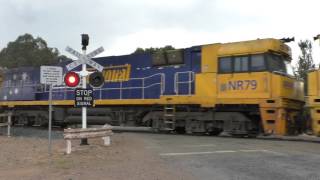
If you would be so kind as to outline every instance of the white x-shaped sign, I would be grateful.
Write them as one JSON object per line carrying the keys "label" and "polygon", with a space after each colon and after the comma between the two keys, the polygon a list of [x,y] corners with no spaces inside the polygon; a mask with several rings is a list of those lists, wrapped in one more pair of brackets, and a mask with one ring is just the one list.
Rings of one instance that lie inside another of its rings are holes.
{"label": "white x-shaped sign", "polygon": [[78,58],[79,59],[73,60],[75,61],[67,65],[66,66],[67,70],[69,71],[73,69],[82,64],[87,64],[91,66],[101,72],[103,71],[104,67],[92,60],[90,59],[101,53],[104,51],[103,47],[101,47],[86,55],[83,55],[75,50],[68,46],[67,46],[65,50],[71,54]]}

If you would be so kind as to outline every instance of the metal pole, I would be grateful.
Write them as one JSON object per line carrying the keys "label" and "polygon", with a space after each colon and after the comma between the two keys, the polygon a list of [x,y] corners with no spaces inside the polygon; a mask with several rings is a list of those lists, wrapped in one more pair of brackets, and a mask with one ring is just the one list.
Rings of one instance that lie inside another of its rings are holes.
{"label": "metal pole", "polygon": [[[86,107],[82,107],[82,129],[86,129],[87,127],[87,109]],[[82,88],[85,89],[86,89],[86,76],[83,75],[81,78],[82,78]],[[88,145],[88,141],[87,138],[83,138],[82,140],[81,138],[81,144],[79,145]],[[84,62],[82,65],[82,73],[84,73],[85,74],[87,70],[86,69],[86,65]],[[85,57],[86,53],[86,51],[84,48],[83,50],[83,54]]]}
{"label": "metal pole", "polygon": [[68,99],[67,98],[67,88],[65,86],[64,91],[64,100]]}
{"label": "metal pole", "polygon": [[192,83],[191,85],[192,76],[192,72],[189,72],[189,95],[191,95],[191,87]]}
{"label": "metal pole", "polygon": [[50,83],[49,88],[49,118],[48,133],[48,139],[49,141],[48,150],[50,156],[52,152],[51,144],[52,146],[52,139],[51,135],[52,125],[52,86]]}
{"label": "metal pole", "polygon": [[[87,118],[86,113],[87,115],[87,109],[86,107],[82,107],[82,127],[83,129],[87,128]],[[86,77],[84,76],[82,76],[82,88],[85,89],[86,89]],[[82,67],[82,71],[86,71],[86,64],[83,64]]]}
{"label": "metal pole", "polygon": [[143,77],[142,84],[142,99],[144,99],[144,89],[145,81],[144,83],[145,79]]}
{"label": "metal pole", "polygon": [[120,81],[120,99],[122,99],[122,81]]}

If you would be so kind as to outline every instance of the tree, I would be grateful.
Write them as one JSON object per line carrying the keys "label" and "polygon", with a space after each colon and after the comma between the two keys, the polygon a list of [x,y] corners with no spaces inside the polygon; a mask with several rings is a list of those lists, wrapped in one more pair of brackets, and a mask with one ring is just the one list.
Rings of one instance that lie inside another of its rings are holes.
{"label": "tree", "polygon": [[138,47],[132,54],[147,53],[152,53],[160,51],[174,50],[176,48],[172,47],[174,46],[168,45],[167,46],[159,48],[154,48],[152,47],[143,49],[143,48]]}
{"label": "tree", "polygon": [[11,68],[25,66],[32,66],[49,65],[56,64],[61,58],[64,59],[64,57],[59,56],[59,52],[57,48],[48,47],[46,41],[39,37],[35,38],[30,34],[26,34],[19,36],[15,41],[7,43],[7,47],[3,48],[0,52],[0,66],[3,67]]}
{"label": "tree", "polygon": [[298,44],[301,51],[301,55],[299,55],[297,66],[297,71],[296,76],[304,80],[306,86],[307,74],[307,72],[315,67],[312,56],[312,45],[310,40],[300,40],[300,41]]}

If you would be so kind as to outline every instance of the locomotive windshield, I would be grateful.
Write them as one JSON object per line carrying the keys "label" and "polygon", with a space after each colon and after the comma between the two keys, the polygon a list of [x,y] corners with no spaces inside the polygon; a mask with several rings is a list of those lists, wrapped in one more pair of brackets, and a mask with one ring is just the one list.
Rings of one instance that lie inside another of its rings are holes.
{"label": "locomotive windshield", "polygon": [[269,71],[274,72],[282,73],[284,74],[293,75],[293,70],[291,65],[290,64],[290,60],[287,58],[283,56],[275,54],[267,54],[267,58],[268,66]]}
{"label": "locomotive windshield", "polygon": [[244,56],[239,56],[223,57],[219,58],[219,73],[230,73],[251,72],[258,72],[265,71],[274,72],[282,74],[289,75],[293,76],[293,69],[291,65],[290,64],[290,60],[284,56],[283,56],[276,54],[270,53],[266,53],[268,54],[256,54]]}

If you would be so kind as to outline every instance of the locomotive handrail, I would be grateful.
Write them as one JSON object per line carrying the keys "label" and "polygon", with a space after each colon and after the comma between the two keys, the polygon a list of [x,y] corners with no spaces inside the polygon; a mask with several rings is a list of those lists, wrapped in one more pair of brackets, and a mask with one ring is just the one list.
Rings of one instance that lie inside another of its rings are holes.
{"label": "locomotive handrail", "polygon": [[[141,78],[133,78],[129,79],[129,81],[136,80],[141,80],[142,82],[142,86],[140,87],[123,87],[123,81],[118,80],[108,81],[106,82],[113,82],[120,81],[119,84],[120,87],[116,88],[99,88],[100,90],[100,100],[101,98],[101,91],[116,90],[118,89],[120,92],[120,99],[122,99],[122,90],[129,89],[142,89],[142,99],[146,98],[145,97],[145,89],[153,86],[160,85],[160,95],[162,95],[164,91],[164,76],[166,76],[162,73],[156,73],[158,74],[153,74],[153,75]],[[146,80],[159,75],[160,75],[160,82],[154,83],[147,86],[145,86],[145,82]]]}
{"label": "locomotive handrail", "polygon": [[3,88],[9,88],[20,87],[24,86],[22,87],[35,87],[39,85],[40,84],[33,84],[29,83],[31,84],[19,84],[19,86],[11,85],[4,85]]}
{"label": "locomotive handrail", "polygon": [[[7,80],[2,83],[4,84],[3,87],[11,88],[9,87],[17,87],[16,85],[21,85],[19,86],[31,85],[29,84],[33,85],[33,81],[29,80],[17,80],[13,82],[11,81],[13,80]],[[11,85],[14,84],[15,84],[15,85]]]}
{"label": "locomotive handrail", "polygon": [[[140,78],[134,78],[128,79],[130,80],[128,81],[133,80],[148,79],[149,78],[160,75],[164,75],[164,73],[156,73],[158,74],[154,74],[146,77]],[[117,79],[113,80],[105,81],[106,82],[118,82],[116,81],[120,82],[124,80],[122,79]]]}
{"label": "locomotive handrail", "polygon": [[[188,84],[188,94],[191,95],[192,91],[192,82],[194,82],[194,72],[192,71],[185,71],[183,72],[176,72],[174,76],[174,91],[176,95],[179,95],[179,84]],[[179,81],[179,76],[183,74],[187,74],[188,76],[188,80],[186,81]]]}
{"label": "locomotive handrail", "polygon": [[[122,99],[122,92],[123,90],[132,89],[142,89],[142,97],[144,100],[145,96],[145,89],[155,86],[160,85],[160,95],[162,95],[163,94],[165,89],[165,85],[164,81],[165,77],[164,73],[158,73],[146,77],[140,78],[132,78],[127,81],[133,81],[138,80],[142,81],[142,86],[124,87],[123,86],[123,79],[118,79],[110,81],[105,81],[108,83],[112,82],[119,83],[119,87],[109,88],[108,87],[102,88],[95,88],[92,90],[96,91],[100,91],[99,98],[100,99],[102,99],[102,91],[119,90],[120,92],[120,99]],[[61,92],[62,89],[65,92],[64,99],[66,99],[66,92],[75,91],[73,90],[77,87],[73,88],[64,86],[54,86],[52,92]],[[145,86],[146,83],[145,82],[146,80],[156,76],[160,76],[160,82],[153,83],[149,85]],[[47,88],[46,90],[45,88],[44,92],[48,92]]]}

